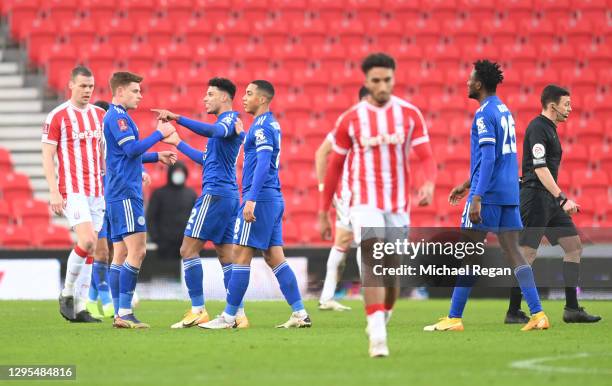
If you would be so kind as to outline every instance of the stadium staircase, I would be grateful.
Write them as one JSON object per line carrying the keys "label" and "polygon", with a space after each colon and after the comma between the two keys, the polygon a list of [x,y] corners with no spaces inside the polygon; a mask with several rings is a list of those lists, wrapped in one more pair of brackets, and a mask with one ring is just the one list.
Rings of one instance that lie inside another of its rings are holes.
{"label": "stadium staircase", "polygon": [[[98,98],[109,99],[107,79],[114,70],[127,69],[144,75],[144,101],[133,115],[144,136],[154,129],[151,107],[161,106],[202,119],[201,99],[208,78],[219,75],[233,79],[241,91],[250,80],[263,77],[272,80],[278,90],[273,106],[284,131],[281,178],[287,202],[285,236],[287,243],[311,245],[319,240],[316,227],[317,192],[313,164],[314,152],[340,113],[355,100],[362,78],[358,64],[365,55],[377,50],[391,53],[398,61],[395,93],[417,105],[425,114],[440,173],[433,207],[412,209],[413,225],[455,226],[462,207],[451,207],[445,202],[450,188],[466,178],[469,165],[468,130],[476,103],[466,98],[466,83],[473,60],[485,57],[501,62],[506,75],[498,93],[515,115],[519,158],[525,127],[539,111],[539,93],[548,82],[570,87],[574,109],[568,123],[559,126],[559,133],[564,142],[564,161],[559,179],[560,186],[583,205],[576,222],[582,226],[612,226],[612,159],[609,148],[612,143],[612,43],[612,1],[526,0],[230,0],[5,0],[0,4],[4,27],[27,54],[28,67],[44,72],[47,88],[60,95],[65,95],[69,71],[77,62],[89,65],[95,73]],[[1,130],[31,138],[33,143],[2,137],[9,144],[19,171],[29,173],[36,195],[41,185],[34,145],[44,112],[41,89],[19,92],[28,102],[6,104],[24,110],[20,113],[2,114],[15,120]],[[19,69],[6,65],[6,82],[30,85]],[[199,167],[187,161],[191,172],[188,183],[199,192],[200,176]],[[151,168],[155,188],[165,182],[165,169]],[[413,165],[415,186],[422,180],[417,163]],[[201,148],[203,139],[187,135],[186,139]]]}

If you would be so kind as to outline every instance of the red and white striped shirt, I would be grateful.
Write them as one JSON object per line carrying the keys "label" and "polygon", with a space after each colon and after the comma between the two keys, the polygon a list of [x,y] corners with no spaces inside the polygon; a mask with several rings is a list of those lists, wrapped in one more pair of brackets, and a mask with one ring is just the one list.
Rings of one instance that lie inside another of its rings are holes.
{"label": "red and white striped shirt", "polygon": [[377,208],[387,212],[407,212],[409,207],[410,188],[409,155],[410,148],[423,144],[429,147],[429,138],[426,124],[420,110],[412,104],[393,95],[385,106],[377,107],[366,101],[359,102],[340,116],[334,129],[334,151],[342,155],[349,155],[350,169],[348,180],[351,192],[351,206],[365,205]]}
{"label": "red and white striped shirt", "polygon": [[80,109],[72,105],[70,101],[66,101],[57,107],[49,113],[43,127],[42,142],[57,146],[59,185],[59,191],[64,197],[69,193],[76,193],[96,197],[103,196],[103,184],[101,171],[103,167],[102,132],[102,124],[105,113],[104,109],[88,104],[86,108]]}

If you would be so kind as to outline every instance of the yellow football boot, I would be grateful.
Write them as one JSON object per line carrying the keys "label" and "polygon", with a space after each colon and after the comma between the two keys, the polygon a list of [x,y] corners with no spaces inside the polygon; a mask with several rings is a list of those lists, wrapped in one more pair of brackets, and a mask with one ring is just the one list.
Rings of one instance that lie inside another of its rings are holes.
{"label": "yellow football boot", "polygon": [[456,318],[444,317],[440,318],[438,322],[432,325],[425,326],[423,331],[463,331],[464,329],[461,318]]}
{"label": "yellow football boot", "polygon": [[198,313],[194,313],[190,310],[183,315],[182,320],[172,325],[171,328],[174,329],[187,328],[195,326],[201,323],[205,323],[210,320],[209,316],[206,310],[202,310],[202,311]]}
{"label": "yellow football boot", "polygon": [[550,323],[548,318],[542,310],[532,316],[527,324],[521,328],[521,331],[540,330],[544,330],[550,328]]}

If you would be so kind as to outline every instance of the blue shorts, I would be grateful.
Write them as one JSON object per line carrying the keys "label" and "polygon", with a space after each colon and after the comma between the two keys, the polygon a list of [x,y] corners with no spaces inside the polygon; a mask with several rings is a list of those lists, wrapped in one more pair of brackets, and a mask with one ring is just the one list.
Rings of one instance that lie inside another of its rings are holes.
{"label": "blue shorts", "polygon": [[114,243],[123,240],[123,238],[137,232],[146,232],[146,222],[144,212],[143,201],[138,199],[131,198],[113,202],[107,204],[107,211],[110,223],[111,239]]}
{"label": "blue shorts", "polygon": [[250,223],[245,223],[243,216],[244,203],[240,206],[234,228],[233,244],[247,246],[257,249],[266,250],[273,246],[283,246],[282,233],[282,220],[284,212],[284,201],[280,200],[278,201],[262,201],[256,203],[254,215],[257,221]]}
{"label": "blue shorts", "polygon": [[239,206],[239,200],[235,198],[206,194],[197,199],[193,208],[183,235],[205,241],[211,241],[215,244],[232,244],[233,236],[233,232],[236,216]]}
{"label": "blue shorts", "polygon": [[98,239],[106,238],[110,239],[112,234],[110,230],[110,222],[108,212],[107,210],[104,215],[101,231],[98,234]]}
{"label": "blue shorts", "polygon": [[519,231],[523,229],[523,225],[521,219],[519,205],[505,205],[481,204],[481,223],[477,224],[473,224],[469,219],[469,212],[471,204],[471,198],[466,203],[461,220],[461,229],[471,229],[479,231],[499,233],[505,231]]}

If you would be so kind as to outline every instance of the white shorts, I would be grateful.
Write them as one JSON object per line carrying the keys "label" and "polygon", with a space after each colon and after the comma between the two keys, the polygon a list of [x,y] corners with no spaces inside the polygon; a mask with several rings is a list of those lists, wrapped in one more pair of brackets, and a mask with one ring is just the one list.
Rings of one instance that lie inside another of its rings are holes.
{"label": "white shorts", "polygon": [[64,210],[64,214],[67,218],[71,227],[74,227],[79,224],[87,222],[91,222],[95,231],[98,232],[101,230],[103,224],[105,209],[105,202],[104,197],[98,197],[86,196],[82,194],[67,193],[66,206]]}
{"label": "white shorts", "polygon": [[334,194],[334,205],[336,212],[336,228],[340,228],[349,232],[353,231],[350,218],[350,199],[341,198]]}
{"label": "white shorts", "polygon": [[[407,235],[407,230],[409,223],[409,218],[408,214],[404,212],[398,213],[386,212],[380,209],[363,205],[350,208],[350,218],[353,228],[354,240],[358,245],[362,239],[362,232],[361,228],[378,228],[367,231],[363,236],[364,239],[378,238],[383,239],[390,237],[394,238],[398,236],[397,228],[404,230]],[[387,233],[385,228],[396,228],[392,235]]]}

